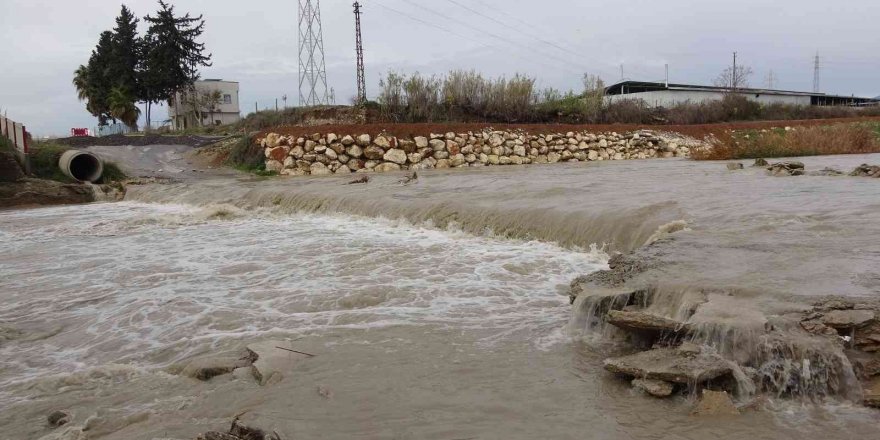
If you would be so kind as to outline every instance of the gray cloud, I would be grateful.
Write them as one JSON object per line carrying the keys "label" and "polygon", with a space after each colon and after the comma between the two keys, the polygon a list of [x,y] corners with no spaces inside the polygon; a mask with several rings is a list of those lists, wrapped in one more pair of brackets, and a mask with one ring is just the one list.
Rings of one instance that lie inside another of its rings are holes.
{"label": "gray cloud", "polygon": [[[537,77],[541,85],[565,89],[578,87],[582,72],[598,73],[607,81],[619,80],[621,63],[626,77],[644,80],[663,79],[665,63],[669,63],[672,81],[708,84],[730,61],[732,51],[755,70],[753,84],[761,84],[771,68],[778,77],[778,88],[809,90],[812,86],[812,57],[818,49],[823,59],[822,80],[823,92],[874,96],[880,93],[878,46],[880,41],[876,18],[880,16],[880,3],[875,0],[822,1],[816,0],[739,1],[673,0],[662,2],[643,0],[546,0],[542,2],[491,0],[363,0],[368,93],[375,95],[381,74],[390,70],[441,74],[452,68],[472,68],[490,75],[523,73]],[[0,28],[0,57],[5,63],[0,75],[0,106],[10,116],[27,124],[37,135],[63,135],[72,127],[91,127],[96,123],[77,100],[70,82],[72,71],[86,60],[101,31],[111,28],[120,3],[116,0],[62,1],[54,0],[3,0]],[[204,14],[207,21],[205,40],[214,57],[214,66],[204,70],[203,76],[240,81],[243,111],[251,111],[255,102],[261,107],[274,107],[274,100],[286,94],[293,105],[297,96],[297,15],[295,0],[258,0],[249,2],[179,0],[171,2],[180,10]],[[353,15],[350,0],[323,0],[322,7],[328,77],[339,102],[346,102],[355,92]],[[154,12],[155,0],[131,0],[124,2],[140,16]]]}

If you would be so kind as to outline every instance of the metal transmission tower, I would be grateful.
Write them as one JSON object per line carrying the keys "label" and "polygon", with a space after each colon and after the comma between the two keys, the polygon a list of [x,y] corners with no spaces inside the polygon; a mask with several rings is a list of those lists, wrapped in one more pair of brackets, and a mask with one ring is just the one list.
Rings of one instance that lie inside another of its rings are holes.
{"label": "metal transmission tower", "polygon": [[820,90],[820,59],[818,51],[814,61],[814,69],[813,92],[818,94]]}
{"label": "metal transmission tower", "polygon": [[354,9],[356,29],[356,42],[357,64],[357,85],[358,89],[357,100],[357,105],[363,105],[366,101],[366,92],[364,66],[363,46],[362,42],[361,23],[361,4],[356,1],[353,5]]}
{"label": "metal transmission tower", "polygon": [[320,0],[299,0],[299,102],[300,106],[328,105],[329,101],[326,73],[320,10]]}

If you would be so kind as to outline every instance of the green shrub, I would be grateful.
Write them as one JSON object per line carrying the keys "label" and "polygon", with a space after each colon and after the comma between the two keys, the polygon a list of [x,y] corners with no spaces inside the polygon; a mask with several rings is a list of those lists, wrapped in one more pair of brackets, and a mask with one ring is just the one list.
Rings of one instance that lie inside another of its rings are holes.
{"label": "green shrub", "polygon": [[232,146],[230,153],[227,159],[227,164],[243,171],[254,172],[265,171],[265,157],[263,148],[255,143],[253,136],[248,135],[244,135]]}

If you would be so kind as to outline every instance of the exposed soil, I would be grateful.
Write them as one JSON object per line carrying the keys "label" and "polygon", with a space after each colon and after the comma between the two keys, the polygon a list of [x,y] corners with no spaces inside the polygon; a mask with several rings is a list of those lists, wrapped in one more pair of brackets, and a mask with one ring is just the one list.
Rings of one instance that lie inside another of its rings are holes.
{"label": "exposed soil", "polygon": [[620,132],[646,129],[679,133],[697,138],[701,138],[711,134],[730,130],[759,129],[778,127],[812,126],[846,122],[880,121],[880,117],[867,117],[863,118],[852,118],[747,122],[694,125],[650,125],[628,124],[513,124],[491,123],[434,123],[412,124],[376,123],[359,125],[349,124],[332,124],[303,127],[297,126],[284,126],[263,130],[257,137],[264,136],[271,132],[289,136],[299,136],[310,135],[319,131],[324,133],[331,132],[341,135],[351,135],[367,133],[374,135],[384,132],[396,136],[403,137],[433,133],[477,131],[489,127],[501,130],[521,129],[533,133],[553,133],[573,131],[591,131],[595,132],[616,131]]}
{"label": "exposed soil", "polygon": [[200,147],[217,141],[218,137],[192,136],[194,135],[182,136],[168,136],[164,135],[150,134],[151,135],[133,136],[117,135],[101,137],[74,137],[62,138],[56,139],[59,143],[73,147],[80,148],[95,146],[138,146],[161,145],[185,145],[193,147]]}

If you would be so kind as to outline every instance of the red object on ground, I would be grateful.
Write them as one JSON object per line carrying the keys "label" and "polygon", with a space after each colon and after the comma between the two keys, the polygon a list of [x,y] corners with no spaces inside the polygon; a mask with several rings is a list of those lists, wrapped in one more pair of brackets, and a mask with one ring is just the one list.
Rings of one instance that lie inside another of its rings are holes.
{"label": "red object on ground", "polygon": [[74,137],[82,137],[89,136],[89,129],[85,128],[72,128],[71,131],[71,136]]}

